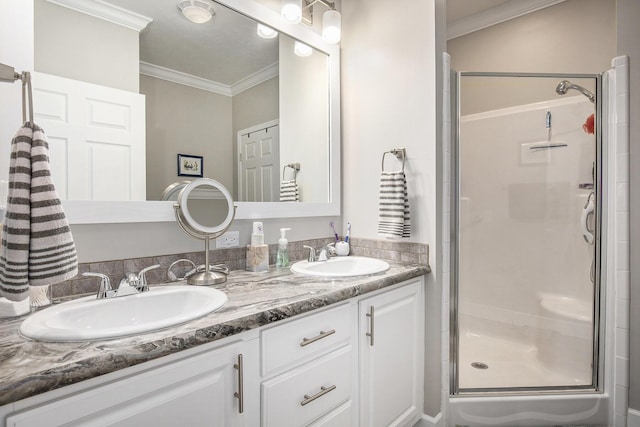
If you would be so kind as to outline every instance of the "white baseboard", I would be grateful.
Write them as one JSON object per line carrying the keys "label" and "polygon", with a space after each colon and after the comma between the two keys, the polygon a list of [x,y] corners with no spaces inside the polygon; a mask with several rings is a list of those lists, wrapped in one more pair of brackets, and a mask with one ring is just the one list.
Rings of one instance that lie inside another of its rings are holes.
{"label": "white baseboard", "polygon": [[628,409],[627,422],[627,427],[640,427],[640,411],[632,409]]}
{"label": "white baseboard", "polygon": [[434,418],[423,413],[421,420],[412,427],[444,427],[444,421],[442,415],[442,413],[438,413]]}

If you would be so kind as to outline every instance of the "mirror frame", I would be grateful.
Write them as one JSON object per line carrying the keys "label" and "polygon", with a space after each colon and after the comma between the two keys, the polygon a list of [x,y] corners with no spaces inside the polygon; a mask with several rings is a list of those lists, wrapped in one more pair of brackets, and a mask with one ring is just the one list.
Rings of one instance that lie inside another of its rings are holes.
{"label": "mirror frame", "polygon": [[[291,37],[307,44],[328,56],[329,92],[329,162],[330,168],[328,176],[329,184],[329,199],[328,203],[237,202],[236,220],[251,219],[306,217],[339,216],[341,207],[340,203],[341,197],[340,178],[341,162],[340,117],[340,46],[325,43],[321,36],[302,24],[292,24],[285,21],[280,14],[253,0],[214,0],[256,21],[267,25]],[[69,224],[127,223],[144,222],[176,222],[173,209],[174,201],[83,201],[63,200],[63,205]]]}

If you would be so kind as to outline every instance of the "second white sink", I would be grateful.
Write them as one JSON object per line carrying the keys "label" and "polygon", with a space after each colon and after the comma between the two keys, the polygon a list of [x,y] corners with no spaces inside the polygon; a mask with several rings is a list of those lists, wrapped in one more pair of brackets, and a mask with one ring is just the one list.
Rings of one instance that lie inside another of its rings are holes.
{"label": "second white sink", "polygon": [[221,307],[227,302],[226,294],[213,288],[184,286],[153,287],[147,292],[121,297],[98,300],[91,296],[53,306],[35,313],[24,320],[20,327],[20,332],[26,337],[38,340],[56,342],[93,340],[119,337],[152,331],[186,322],[208,314]]}
{"label": "second white sink", "polygon": [[384,272],[390,268],[389,264],[385,261],[374,258],[355,256],[347,256],[343,257],[333,257],[326,261],[309,262],[307,261],[299,261],[291,266],[291,272],[313,276],[324,277],[349,277],[373,274]]}

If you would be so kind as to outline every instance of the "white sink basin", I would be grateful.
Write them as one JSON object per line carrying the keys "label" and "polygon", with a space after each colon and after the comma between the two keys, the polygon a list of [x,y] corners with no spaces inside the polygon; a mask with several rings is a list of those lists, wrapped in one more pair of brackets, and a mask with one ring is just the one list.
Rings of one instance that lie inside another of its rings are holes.
{"label": "white sink basin", "polygon": [[98,300],[91,296],[53,306],[33,314],[23,321],[19,331],[25,336],[36,340],[57,342],[105,339],[125,336],[152,331],[192,320],[210,313],[227,303],[227,294],[215,289],[202,287],[180,286],[153,287],[147,292],[114,298]]}
{"label": "white sink basin", "polygon": [[389,264],[385,261],[373,258],[354,256],[347,256],[343,257],[333,257],[326,261],[309,262],[307,261],[299,261],[291,266],[291,272],[307,275],[322,277],[349,277],[373,274],[384,272],[390,268]]}

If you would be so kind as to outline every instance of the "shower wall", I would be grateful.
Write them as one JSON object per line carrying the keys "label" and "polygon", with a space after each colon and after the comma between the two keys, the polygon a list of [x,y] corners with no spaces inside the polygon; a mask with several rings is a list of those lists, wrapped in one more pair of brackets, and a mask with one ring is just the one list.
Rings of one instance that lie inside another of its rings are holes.
{"label": "shower wall", "polygon": [[[578,188],[579,184],[592,183],[595,138],[581,128],[588,116],[594,112],[594,106],[584,96],[572,96],[558,100],[531,104],[463,116],[460,123],[460,224],[459,309],[462,316],[491,321],[492,334],[496,332],[496,322],[505,326],[503,332],[521,336],[523,326],[557,328],[557,319],[541,314],[540,298],[546,295],[557,295],[572,298],[590,308],[593,298],[593,286],[590,275],[593,247],[584,241],[580,225],[582,211],[591,190]],[[529,148],[534,144],[547,142],[545,117],[548,110],[552,116],[551,142],[566,143],[566,147],[535,150]],[[482,322],[463,322],[478,327]]]}

